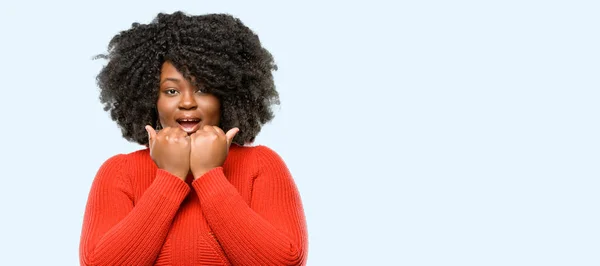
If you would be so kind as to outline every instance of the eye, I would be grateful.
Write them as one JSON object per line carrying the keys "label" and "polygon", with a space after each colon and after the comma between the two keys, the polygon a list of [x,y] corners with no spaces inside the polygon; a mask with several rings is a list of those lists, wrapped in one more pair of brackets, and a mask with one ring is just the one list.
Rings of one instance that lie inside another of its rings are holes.
{"label": "eye", "polygon": [[204,88],[201,88],[197,89],[195,93],[199,94],[203,94],[207,92],[206,91]]}
{"label": "eye", "polygon": [[171,96],[173,95],[175,95],[179,92],[177,90],[173,89],[168,89],[163,92],[166,94]]}

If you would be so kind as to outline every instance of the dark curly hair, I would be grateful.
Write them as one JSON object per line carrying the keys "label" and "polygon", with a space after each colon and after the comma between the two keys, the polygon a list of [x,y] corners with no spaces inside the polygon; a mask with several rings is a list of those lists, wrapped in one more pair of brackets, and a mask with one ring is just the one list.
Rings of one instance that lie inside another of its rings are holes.
{"label": "dark curly hair", "polygon": [[221,103],[220,127],[226,132],[235,126],[241,129],[233,141],[241,145],[254,141],[262,126],[275,117],[270,107],[279,103],[279,95],[275,88],[272,74],[277,68],[270,53],[262,47],[258,36],[237,18],[227,14],[211,14],[196,16],[190,16],[180,11],[170,14],[161,13],[149,24],[133,23],[130,29],[122,31],[111,39],[108,46],[108,53],[94,57],[107,59],[108,63],[102,69],[97,77],[97,83],[100,89],[100,100],[112,118],[120,126],[124,139],[147,146],[147,133],[143,127],[148,124],[156,127],[158,115],[156,107],[161,67],[165,61],[169,61],[190,81],[201,82],[208,92],[218,97]]}

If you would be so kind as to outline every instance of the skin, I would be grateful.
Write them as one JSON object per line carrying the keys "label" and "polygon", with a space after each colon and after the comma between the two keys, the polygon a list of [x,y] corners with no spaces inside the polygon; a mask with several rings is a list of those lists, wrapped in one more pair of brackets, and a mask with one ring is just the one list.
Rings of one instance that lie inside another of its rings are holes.
{"label": "skin", "polygon": [[[159,94],[157,105],[159,120],[163,129],[157,132],[150,125],[146,126],[149,136],[149,142],[150,154],[159,169],[163,169],[185,181],[187,175],[191,173],[196,180],[207,172],[223,165],[233,138],[240,129],[234,128],[226,133],[218,127],[220,116],[220,102],[216,96],[202,92],[190,82],[169,62],[165,62],[162,66],[161,70]],[[201,119],[199,124],[192,133],[183,130],[177,120],[183,116],[191,116]]]}
{"label": "skin", "polygon": [[199,88],[195,87],[187,80],[183,76],[169,61],[162,64],[160,79],[159,96],[157,101],[157,105],[159,120],[163,128],[170,127],[176,128],[180,126],[176,119],[184,114],[188,114],[198,117],[203,121],[199,122],[201,126],[207,125],[218,126],[220,118],[220,102],[218,98],[211,94],[201,92]]}

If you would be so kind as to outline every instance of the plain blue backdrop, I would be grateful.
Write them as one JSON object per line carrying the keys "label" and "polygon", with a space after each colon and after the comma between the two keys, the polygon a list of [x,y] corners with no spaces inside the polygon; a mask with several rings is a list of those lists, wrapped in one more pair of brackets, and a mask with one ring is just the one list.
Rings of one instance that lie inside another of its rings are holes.
{"label": "plain blue backdrop", "polygon": [[121,139],[120,132],[99,103],[95,77],[105,61],[90,58],[106,51],[109,39],[135,22],[149,23],[157,13],[182,10],[192,14],[229,13],[238,17],[259,35],[264,46],[271,51],[280,69],[274,74],[282,105],[276,108],[276,118],[263,129],[256,142],[271,147],[283,157],[297,182],[304,204],[309,230],[309,265],[600,265],[599,168],[599,42],[600,8],[597,1],[304,1],[295,3],[234,1],[104,1],[92,3],[81,1],[4,1],[0,4],[1,100],[0,257],[3,265],[77,265],[80,230],[89,187],[99,166],[110,156],[143,148]]}

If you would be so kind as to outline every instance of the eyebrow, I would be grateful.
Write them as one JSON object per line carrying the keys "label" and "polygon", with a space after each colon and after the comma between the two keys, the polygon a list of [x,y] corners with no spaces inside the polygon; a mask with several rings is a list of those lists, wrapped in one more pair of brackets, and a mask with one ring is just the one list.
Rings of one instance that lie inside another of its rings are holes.
{"label": "eyebrow", "polygon": [[176,78],[165,78],[164,80],[159,83],[161,84],[165,83],[163,82],[172,81],[178,83],[180,82],[180,80]]}

